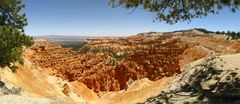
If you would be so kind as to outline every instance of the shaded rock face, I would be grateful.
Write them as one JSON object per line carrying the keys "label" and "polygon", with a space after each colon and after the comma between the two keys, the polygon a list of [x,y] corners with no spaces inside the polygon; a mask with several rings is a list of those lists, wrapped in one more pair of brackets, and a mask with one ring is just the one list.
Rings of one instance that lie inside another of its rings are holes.
{"label": "shaded rock face", "polygon": [[239,90],[240,84],[240,67],[238,58],[240,58],[240,54],[234,54],[236,55],[232,55],[217,57],[211,57],[196,61],[185,67],[185,71],[181,74],[178,76],[176,76],[176,79],[172,81],[169,90],[160,93],[158,96],[150,98],[144,103],[149,104],[168,103],[187,104],[198,103],[217,104],[215,103],[224,104],[238,104],[240,101],[240,88]]}
{"label": "shaded rock face", "polygon": [[0,87],[6,86],[5,85],[5,83],[1,81],[0,82]]}
{"label": "shaded rock face", "polygon": [[[66,48],[62,48],[55,45],[50,45],[49,46],[50,42],[44,42],[47,43],[46,48],[43,44],[41,47],[33,47],[33,53],[30,55],[26,55],[33,63],[40,67],[42,71],[55,76],[60,77],[71,82],[74,81],[78,81],[83,83],[89,88],[96,92],[105,91],[118,91],[127,88],[128,84],[126,83],[130,80],[137,80],[147,78],[153,81],[159,80],[160,78],[172,76],[181,73],[181,68],[185,65],[195,60],[211,55],[234,53],[237,48],[235,47],[240,43],[234,43],[234,49],[225,49],[221,47],[227,47],[231,43],[223,39],[218,39],[218,42],[213,41],[217,43],[223,42],[219,48],[212,42],[209,40],[216,38],[211,36],[200,34],[195,34],[188,36],[190,33],[177,35],[173,33],[165,33],[162,35],[142,35],[133,36],[125,38],[111,38],[91,39],[87,40],[88,44],[83,47],[84,51],[74,51],[70,49]],[[198,51],[201,50],[201,52],[195,53],[189,51]],[[210,41],[205,42],[206,40]]]}
{"label": "shaded rock face", "polygon": [[0,96],[1,94],[5,95],[14,94],[15,95],[19,95],[21,92],[22,91],[20,87],[16,87],[8,88],[5,84],[4,82],[0,81]]}

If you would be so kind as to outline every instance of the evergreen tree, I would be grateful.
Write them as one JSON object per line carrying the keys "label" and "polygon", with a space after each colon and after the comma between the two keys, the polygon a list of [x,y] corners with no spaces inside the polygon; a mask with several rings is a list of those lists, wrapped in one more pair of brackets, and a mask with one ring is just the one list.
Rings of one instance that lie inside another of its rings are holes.
{"label": "evergreen tree", "polygon": [[208,15],[209,14],[218,14],[220,10],[225,7],[229,8],[232,12],[237,12],[235,11],[240,9],[238,9],[240,5],[240,0],[110,0],[109,4],[113,7],[122,6],[128,9],[134,8],[134,10],[139,7],[144,9],[150,12],[152,12],[156,14],[156,21],[165,21],[166,23],[173,24],[182,21],[189,21],[194,18],[200,18]]}
{"label": "evergreen tree", "polygon": [[237,32],[237,38],[240,38],[240,32]]}
{"label": "evergreen tree", "polygon": [[230,31],[228,29],[227,34],[230,35]]}
{"label": "evergreen tree", "polygon": [[0,67],[3,67],[1,68],[8,66],[14,72],[15,72],[17,68],[14,64],[16,62],[18,62],[23,63],[21,58],[21,54],[24,46],[28,47],[32,45],[33,43],[32,37],[26,36],[23,29],[27,24],[26,15],[21,13],[20,14],[21,9],[25,7],[21,0],[0,0]]}
{"label": "evergreen tree", "polygon": [[234,38],[232,39],[236,39],[236,34],[233,30],[231,33],[231,36]]}
{"label": "evergreen tree", "polygon": [[240,32],[231,31],[227,31],[226,35],[230,37],[232,38],[230,39],[239,39],[240,37]]}

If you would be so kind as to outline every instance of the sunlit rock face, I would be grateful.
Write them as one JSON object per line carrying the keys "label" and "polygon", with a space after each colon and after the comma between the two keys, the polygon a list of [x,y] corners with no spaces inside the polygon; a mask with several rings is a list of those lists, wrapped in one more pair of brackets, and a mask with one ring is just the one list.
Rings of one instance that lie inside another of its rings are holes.
{"label": "sunlit rock face", "polygon": [[240,76],[240,66],[239,62],[240,54],[230,54],[232,55],[213,56],[201,59],[193,62],[185,66],[183,72],[177,76],[173,78],[175,80],[170,81],[169,86],[164,92],[159,92],[158,96],[150,97],[149,96],[148,100],[141,104],[156,104],[160,103],[160,104],[164,103],[183,104],[190,103],[188,104],[197,103],[202,103],[213,104],[217,103],[222,104],[222,103],[233,104],[239,104],[240,100],[239,88],[240,84],[239,80]]}

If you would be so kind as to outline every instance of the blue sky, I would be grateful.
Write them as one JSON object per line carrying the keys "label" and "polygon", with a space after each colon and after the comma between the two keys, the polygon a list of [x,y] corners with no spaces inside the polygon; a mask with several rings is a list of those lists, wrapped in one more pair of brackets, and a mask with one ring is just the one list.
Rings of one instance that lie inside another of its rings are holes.
{"label": "blue sky", "polygon": [[234,13],[228,12],[230,11],[226,9],[221,12],[220,15],[210,15],[204,18],[191,20],[193,21],[189,23],[186,22],[178,23],[174,25],[170,25],[163,22],[153,22],[154,14],[145,11],[141,9],[137,9],[134,13],[128,14],[133,10],[128,10],[124,8],[120,7],[116,8],[112,8],[108,4],[108,0],[23,0],[27,7],[23,10],[27,15],[29,25],[25,29],[26,33],[33,36],[40,35],[68,35],[91,36],[124,36],[133,35],[137,33],[155,31],[162,32],[178,30],[196,28],[204,28],[210,30],[217,31],[215,30],[225,31],[229,30],[234,31],[240,31],[240,12]]}

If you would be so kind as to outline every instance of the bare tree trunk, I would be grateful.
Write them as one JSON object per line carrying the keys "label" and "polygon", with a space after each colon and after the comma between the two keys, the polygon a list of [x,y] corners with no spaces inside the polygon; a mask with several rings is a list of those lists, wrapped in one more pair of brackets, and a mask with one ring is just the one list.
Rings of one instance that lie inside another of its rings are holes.
{"label": "bare tree trunk", "polygon": [[0,81],[2,81],[3,70],[4,69],[0,68]]}

